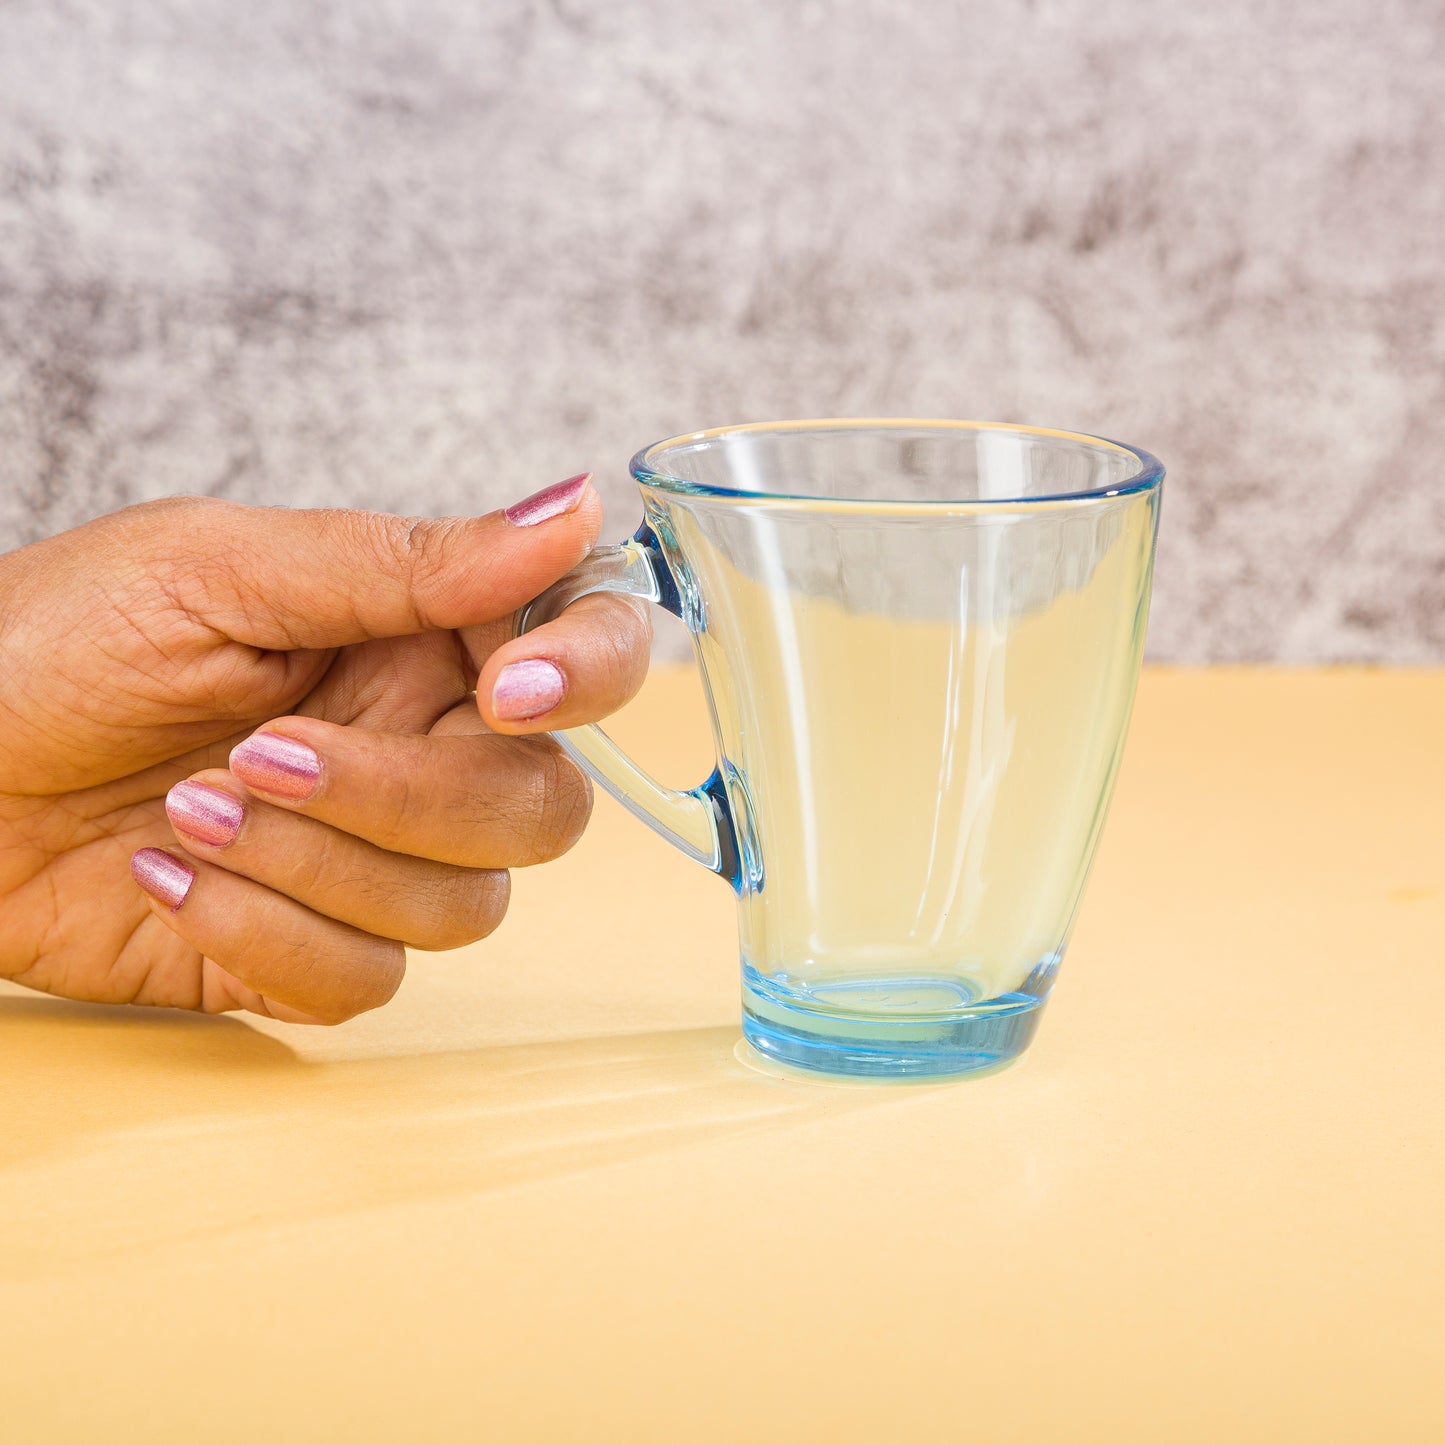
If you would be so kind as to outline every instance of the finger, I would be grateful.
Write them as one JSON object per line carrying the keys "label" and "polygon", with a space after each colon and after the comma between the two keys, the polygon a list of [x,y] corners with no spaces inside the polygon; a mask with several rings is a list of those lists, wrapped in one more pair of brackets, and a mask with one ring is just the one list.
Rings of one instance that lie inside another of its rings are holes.
{"label": "finger", "polygon": [[178,850],[144,848],[132,857],[132,872],[160,921],[244,985],[303,1020],[335,1024],[387,1002],[399,986],[406,966],[403,946],[318,914],[292,899]]}
{"label": "finger", "polygon": [[509,895],[509,875],[504,871],[463,868],[385,850],[314,819],[292,813],[249,796],[243,786],[225,770],[207,770],[171,788],[165,806],[178,840],[190,854],[287,896],[315,911],[380,937],[394,939],[416,948],[436,950],[458,947],[488,935],[504,917]]}
{"label": "finger", "polygon": [[615,711],[637,693],[647,673],[652,630],[646,603],[615,594],[592,594],[573,603],[557,619],[499,647],[482,670],[477,687],[478,706],[487,725],[498,732],[514,734],[568,727],[599,720]]}
{"label": "finger", "polygon": [[365,511],[260,509],[222,502],[195,512],[174,579],[188,608],[228,637],[261,649],[325,648],[437,629],[455,629],[509,615],[578,563],[593,545],[601,526],[601,501],[587,473],[548,488],[507,509],[476,518],[407,518]]}
{"label": "finger", "polygon": [[473,868],[509,868],[538,863],[560,856],[580,837],[591,811],[591,793],[585,779],[550,740],[500,737],[483,731],[481,720],[472,714],[473,735],[435,734],[425,736],[383,733],[338,725],[307,717],[288,717],[268,724],[230,752],[229,771],[255,796],[352,834],[388,851]]}

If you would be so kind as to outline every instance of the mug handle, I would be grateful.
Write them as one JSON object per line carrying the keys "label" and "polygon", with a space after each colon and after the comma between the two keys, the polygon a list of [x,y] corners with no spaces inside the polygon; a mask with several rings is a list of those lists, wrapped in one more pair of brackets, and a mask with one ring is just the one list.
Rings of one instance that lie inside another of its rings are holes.
{"label": "mug handle", "polygon": [[[702,785],[684,792],[661,785],[621,750],[601,727],[590,724],[552,733],[564,752],[623,806],[690,857],[738,886],[739,879],[737,834],[725,783],[717,768]],[[517,636],[556,618],[567,606],[587,595],[607,592],[639,597],[682,617],[682,603],[677,585],[651,529],[645,522],[632,539],[618,546],[596,547],[580,564],[527,605],[517,616]]]}

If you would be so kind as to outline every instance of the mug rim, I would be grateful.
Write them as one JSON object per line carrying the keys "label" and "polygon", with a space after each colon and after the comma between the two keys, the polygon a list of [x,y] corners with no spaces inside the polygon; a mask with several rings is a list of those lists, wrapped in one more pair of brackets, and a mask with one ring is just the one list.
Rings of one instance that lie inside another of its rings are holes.
{"label": "mug rim", "polygon": [[[640,449],[630,461],[630,474],[641,485],[684,496],[730,500],[812,504],[829,508],[858,506],[929,510],[998,507],[1029,507],[1043,504],[1115,499],[1156,491],[1164,481],[1165,469],[1158,459],[1143,449],[1091,434],[1037,426],[969,420],[899,418],[821,418],[727,425],[669,437]],[[1017,496],[930,498],[901,500],[864,497],[830,498],[782,492],[763,492],[691,481],[652,466],[651,458],[665,449],[685,446],[700,447],[729,435],[786,431],[803,432],[841,429],[872,430],[913,430],[994,432],[1068,440],[1126,454],[1139,463],[1136,473],[1112,486],[1054,493]]]}

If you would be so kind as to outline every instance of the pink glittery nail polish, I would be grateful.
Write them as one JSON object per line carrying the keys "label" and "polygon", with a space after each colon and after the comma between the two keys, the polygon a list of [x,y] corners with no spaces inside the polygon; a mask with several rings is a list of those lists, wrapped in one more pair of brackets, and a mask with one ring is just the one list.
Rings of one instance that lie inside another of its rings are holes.
{"label": "pink glittery nail polish", "polygon": [[173,827],[190,837],[215,847],[224,847],[235,841],[245,817],[245,809],[242,802],[229,793],[216,788],[186,780],[174,786],[166,796],[166,810]]}
{"label": "pink glittery nail polish", "polygon": [[148,847],[135,852],[131,860],[131,870],[134,879],[145,892],[166,905],[173,914],[185,901],[196,875],[195,870],[161,849]]}
{"label": "pink glittery nail polish", "polygon": [[253,735],[233,749],[229,757],[229,768],[247,787],[296,801],[307,799],[315,792],[321,773],[320,759],[312,749],[298,740],[274,733],[260,732]]}
{"label": "pink glittery nail polish", "polygon": [[507,721],[518,721],[538,717],[554,709],[565,695],[565,680],[560,670],[551,662],[541,659],[528,659],[506,665],[498,675],[492,690],[492,707],[497,718]]}
{"label": "pink glittery nail polish", "polygon": [[504,510],[505,519],[514,526],[532,526],[572,511],[578,506],[593,474],[586,472],[549,486]]}

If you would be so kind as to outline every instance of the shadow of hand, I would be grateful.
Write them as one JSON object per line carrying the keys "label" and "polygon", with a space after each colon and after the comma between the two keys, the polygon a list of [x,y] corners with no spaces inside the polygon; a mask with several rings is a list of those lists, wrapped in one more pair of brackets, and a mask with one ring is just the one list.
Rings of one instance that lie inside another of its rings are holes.
{"label": "shadow of hand", "polygon": [[754,1072],[735,1060],[733,1028],[707,1028],[328,1063],[306,1062],[281,1043],[234,1019],[133,1013],[21,998],[0,998],[0,1201],[9,1226],[0,1240],[0,1274],[28,1275],[202,1237],[501,1189],[865,1106],[878,1095],[791,1083]]}

